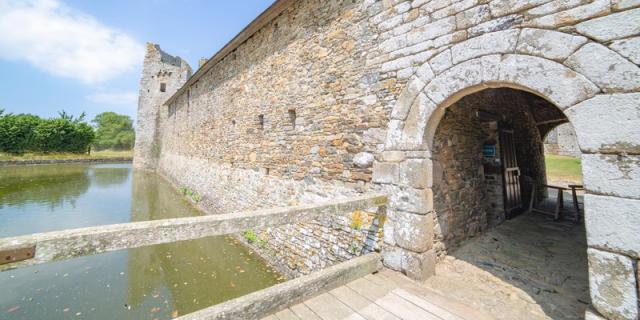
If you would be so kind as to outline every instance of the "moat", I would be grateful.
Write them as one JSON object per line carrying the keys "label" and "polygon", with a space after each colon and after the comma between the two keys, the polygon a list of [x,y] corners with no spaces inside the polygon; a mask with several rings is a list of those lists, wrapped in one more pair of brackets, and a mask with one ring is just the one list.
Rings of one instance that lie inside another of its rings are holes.
{"label": "moat", "polygon": [[[285,281],[283,277],[231,237],[212,237],[200,239],[125,250],[0,272],[0,279],[3,289],[0,293],[0,319],[168,319],[195,311]],[[134,171],[130,164],[67,164],[61,165],[22,166],[0,168],[0,237],[6,237],[65,229],[100,225],[202,215],[179,192],[156,174]]]}

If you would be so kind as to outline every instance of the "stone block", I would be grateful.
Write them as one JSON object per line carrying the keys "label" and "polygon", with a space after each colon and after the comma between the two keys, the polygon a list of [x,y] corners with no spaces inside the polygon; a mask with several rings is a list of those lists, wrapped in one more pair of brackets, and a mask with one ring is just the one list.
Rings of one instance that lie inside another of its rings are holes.
{"label": "stone block", "polygon": [[634,264],[632,260],[626,256],[589,248],[588,250],[589,272],[589,283],[591,300],[595,309],[601,314],[610,319],[631,320],[638,320],[638,313],[637,294]]}
{"label": "stone block", "polygon": [[504,30],[514,28],[522,23],[524,18],[520,13],[511,15],[500,17],[496,19],[490,20],[468,29],[468,33],[469,37],[473,37],[478,36],[482,34]]}
{"label": "stone block", "polygon": [[636,35],[640,33],[640,8],[612,14],[611,14],[583,22],[577,25],[576,28],[578,32],[601,42],[605,42]]}
{"label": "stone block", "polygon": [[384,266],[385,266],[393,270],[400,271],[402,270],[402,264],[404,251],[400,248],[396,247],[389,247],[382,251],[382,257]]}
{"label": "stone block", "polygon": [[399,162],[403,161],[406,157],[404,151],[385,151],[381,153],[381,157],[382,161],[387,162]]}
{"label": "stone block", "polygon": [[594,0],[593,2],[551,14],[545,15],[531,20],[526,23],[527,26],[545,28],[555,28],[575,24],[585,20],[604,15],[610,12],[610,0]]}
{"label": "stone block", "polygon": [[579,146],[583,152],[595,153],[599,152],[608,153],[621,153],[640,154],[640,93],[599,95],[583,102],[565,111],[577,134]]}
{"label": "stone block", "polygon": [[395,209],[402,211],[420,214],[426,214],[433,211],[433,191],[429,188],[424,189],[406,188],[398,188],[396,192],[391,195],[391,206]]}
{"label": "stone block", "polygon": [[429,62],[430,65],[433,71],[437,74],[439,74],[448,69],[453,65],[451,58],[451,50],[448,49],[433,57]]}
{"label": "stone block", "polygon": [[608,320],[604,318],[595,311],[590,309],[587,309],[585,312],[585,316],[584,320]]}
{"label": "stone block", "polygon": [[394,235],[395,241],[398,246],[413,252],[421,253],[431,249],[433,245],[433,241],[434,219],[432,214],[423,215],[398,211],[394,213],[394,227],[395,225]]}
{"label": "stone block", "polygon": [[640,6],[640,0],[612,0],[612,6],[614,10],[622,10],[638,6]]}
{"label": "stone block", "polygon": [[456,23],[458,29],[465,29],[481,23],[491,19],[491,14],[488,5],[480,5],[459,13],[456,16]]}
{"label": "stone block", "polygon": [[391,116],[392,119],[405,120],[409,113],[411,107],[418,95],[424,88],[426,84],[421,80],[417,77],[412,77],[405,88],[401,93],[397,100],[396,105],[393,109]]}
{"label": "stone block", "polygon": [[636,258],[640,257],[640,200],[629,199],[607,196],[603,196],[588,194],[585,197],[585,222],[587,233],[587,242],[590,246],[618,252],[623,252],[628,255]]}
{"label": "stone block", "polygon": [[368,168],[372,166],[374,159],[374,155],[370,153],[366,152],[363,152],[356,154],[353,159],[354,164],[358,167],[361,168]]}
{"label": "stone block", "polygon": [[440,36],[445,35],[452,32],[456,30],[456,21],[455,17],[448,17],[425,25],[411,32],[407,36],[407,41],[409,45],[411,45],[426,41],[431,40]]}
{"label": "stone block", "polygon": [[510,53],[514,52],[520,31],[519,29],[511,29],[513,30],[508,30],[489,33],[473,38],[467,40],[459,44],[455,45],[451,48],[452,62],[456,64],[473,58],[491,54],[502,53]]}
{"label": "stone block", "polygon": [[419,281],[423,281],[434,275],[435,275],[436,255],[435,250],[430,250],[423,253],[416,253],[405,251],[403,256],[402,267],[403,272],[409,277],[415,280]]}
{"label": "stone block", "polygon": [[581,48],[567,59],[565,64],[585,76],[601,88],[604,92],[610,92],[631,91],[640,89],[640,68],[615,52],[602,45],[594,43],[589,43]]}
{"label": "stone block", "polygon": [[640,156],[628,155],[583,154],[582,159],[582,168],[584,176],[584,182],[586,189],[593,193],[628,198],[640,199]]}
{"label": "stone block", "polygon": [[395,228],[395,224],[393,220],[388,219],[383,226],[383,239],[384,243],[388,245],[392,246],[396,245],[394,232]]}
{"label": "stone block", "polygon": [[505,55],[498,66],[495,67],[500,69],[500,75],[498,80],[518,84],[539,93],[548,100],[555,104],[559,108],[563,110],[593,96],[601,90],[585,77],[558,63],[538,57],[522,55]]}
{"label": "stone block", "polygon": [[543,4],[550,0],[493,0],[489,2],[491,12],[494,17],[498,17],[517,12],[533,7]]}
{"label": "stone block", "polygon": [[410,151],[411,150],[419,150],[423,147],[424,137],[424,131],[428,120],[433,112],[436,108],[436,105],[430,100],[427,97],[424,93],[420,93],[412,105],[406,120],[402,128],[399,139],[396,141],[397,145],[397,149]]}
{"label": "stone block", "polygon": [[521,31],[518,42],[517,52],[527,54],[538,56],[554,60],[563,60],[567,58],[581,46],[587,42],[587,38],[579,36],[574,36],[566,33],[540,29],[525,28]]}
{"label": "stone block", "polygon": [[425,84],[431,81],[435,75],[434,75],[433,71],[430,66],[429,63],[423,63],[423,65],[419,67],[416,71],[416,76],[418,76]]}
{"label": "stone block", "polygon": [[398,182],[398,164],[396,163],[378,162],[374,162],[373,167],[373,176],[372,178],[374,183],[390,184]]}
{"label": "stone block", "polygon": [[454,94],[459,92],[464,89],[481,84],[482,82],[482,65],[474,60],[466,61],[451,68],[441,74],[433,80],[426,86],[424,91],[432,101],[439,105],[443,103],[448,98]]}
{"label": "stone block", "polygon": [[409,159],[399,164],[399,185],[408,186],[419,189],[431,187],[433,184],[431,170],[432,172],[432,163],[430,159]]}
{"label": "stone block", "polygon": [[631,38],[613,41],[609,47],[616,52],[622,56],[628,59],[632,62],[636,64],[640,64],[640,37]]}

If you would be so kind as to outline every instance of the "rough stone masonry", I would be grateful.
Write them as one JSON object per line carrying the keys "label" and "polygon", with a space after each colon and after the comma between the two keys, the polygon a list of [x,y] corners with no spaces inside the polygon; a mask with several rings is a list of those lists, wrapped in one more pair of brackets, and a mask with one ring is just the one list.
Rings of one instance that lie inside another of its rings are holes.
{"label": "rough stone masonry", "polygon": [[[441,176],[446,157],[437,154],[439,124],[449,108],[464,97],[489,88],[511,88],[534,94],[549,102],[567,118],[576,131],[583,164],[591,298],[595,312],[588,317],[638,319],[638,260],[640,256],[640,5],[639,0],[334,0],[280,0],[248,26],[237,38],[201,66],[194,75],[184,60],[164,54],[156,45],[149,45],[141,85],[135,161],[136,167],[157,171],[169,180],[198,194],[201,206],[211,213],[279,206],[376,191],[390,195],[386,222],[362,212],[345,221],[324,221],[256,231],[265,254],[278,257],[293,274],[304,274],[369,250],[381,250],[385,265],[421,280],[433,273],[437,250],[442,251],[443,232],[455,234],[456,243],[474,235],[464,220],[449,226],[436,204],[442,196],[433,178]],[[488,219],[472,218],[476,230],[483,230]]]}

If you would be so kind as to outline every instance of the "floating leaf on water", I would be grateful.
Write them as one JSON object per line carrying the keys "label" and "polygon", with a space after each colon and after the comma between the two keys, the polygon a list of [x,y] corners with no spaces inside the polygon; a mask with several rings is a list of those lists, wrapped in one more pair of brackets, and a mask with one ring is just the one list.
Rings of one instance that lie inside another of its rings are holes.
{"label": "floating leaf on water", "polygon": [[172,319],[173,318],[177,318],[179,313],[178,314],[178,310],[174,310],[171,314]]}
{"label": "floating leaf on water", "polygon": [[11,313],[16,311],[21,308],[19,307],[21,306],[17,305],[15,306],[10,308],[6,310],[7,313]]}

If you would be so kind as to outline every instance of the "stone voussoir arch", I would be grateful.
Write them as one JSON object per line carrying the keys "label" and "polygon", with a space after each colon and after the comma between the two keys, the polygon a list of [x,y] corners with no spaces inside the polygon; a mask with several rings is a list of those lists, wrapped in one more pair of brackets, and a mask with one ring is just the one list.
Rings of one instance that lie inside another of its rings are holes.
{"label": "stone voussoir arch", "polygon": [[[433,57],[416,70],[399,96],[392,111],[383,152],[373,166],[373,181],[390,195],[389,208],[394,215],[393,233],[396,245],[409,255],[424,252],[431,248],[432,235],[428,223],[434,216],[432,183],[438,175],[439,164],[432,159],[432,139],[446,108],[465,96],[485,89],[506,87],[526,91],[544,98],[562,111],[574,126],[583,153],[602,153],[602,146],[610,142],[635,147],[633,143],[618,143],[608,137],[631,141],[640,137],[638,132],[629,134],[622,129],[640,125],[638,119],[631,119],[624,123],[615,123],[620,113],[630,112],[640,104],[640,85],[627,75],[637,71],[625,63],[629,62],[602,45],[584,37],[551,30],[524,28],[489,33],[459,43]],[[583,60],[598,49],[602,56],[615,56],[619,64],[615,68],[605,64],[597,70],[586,68]],[[602,134],[601,126],[593,126],[591,113],[601,117],[609,117],[614,125]],[[604,85],[597,77],[604,77],[610,80]],[[612,194],[620,193],[613,189]]]}
{"label": "stone voussoir arch", "polygon": [[410,225],[419,225],[415,220],[428,221],[434,209],[432,187],[438,164],[433,162],[431,155],[432,140],[439,122],[448,106],[465,96],[489,88],[507,87],[527,91],[545,98],[563,111],[597,95],[603,91],[588,78],[565,64],[575,52],[590,42],[587,38],[555,31],[525,28],[493,32],[461,42],[433,57],[417,69],[396,101],[387,129],[385,145],[379,161],[373,166],[373,182],[380,185],[390,196],[390,209],[397,215],[394,227],[395,241],[398,246],[410,252],[424,252],[430,248],[431,235],[419,233],[430,228],[415,228]]}

